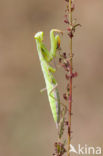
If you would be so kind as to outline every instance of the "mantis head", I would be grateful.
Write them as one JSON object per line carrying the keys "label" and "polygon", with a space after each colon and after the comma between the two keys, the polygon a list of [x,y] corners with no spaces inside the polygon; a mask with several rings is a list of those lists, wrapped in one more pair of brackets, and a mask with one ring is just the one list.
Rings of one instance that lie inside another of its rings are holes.
{"label": "mantis head", "polygon": [[34,37],[36,39],[40,41],[41,43],[43,40],[43,32],[37,32]]}
{"label": "mantis head", "polygon": [[[61,48],[60,47],[60,42],[61,44],[60,40],[60,36],[57,34],[55,37],[56,42],[57,46],[57,49]],[[63,31],[62,31],[58,29],[52,29],[53,32],[55,32],[59,33],[63,35]]]}

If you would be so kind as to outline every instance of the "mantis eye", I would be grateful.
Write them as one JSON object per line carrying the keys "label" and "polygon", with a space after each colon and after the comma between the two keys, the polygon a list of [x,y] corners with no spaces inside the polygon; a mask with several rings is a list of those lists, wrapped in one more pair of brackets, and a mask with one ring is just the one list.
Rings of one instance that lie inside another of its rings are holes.
{"label": "mantis eye", "polygon": [[60,48],[60,37],[58,37],[57,44],[57,49]]}

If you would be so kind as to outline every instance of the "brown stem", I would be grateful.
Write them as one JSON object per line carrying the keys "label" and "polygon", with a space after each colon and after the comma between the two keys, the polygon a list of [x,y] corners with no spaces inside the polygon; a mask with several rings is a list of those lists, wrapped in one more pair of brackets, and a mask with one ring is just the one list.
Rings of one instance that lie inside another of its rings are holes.
{"label": "brown stem", "polygon": [[[71,76],[69,82],[70,80],[70,85],[69,100],[69,108],[68,123],[68,149],[67,156],[70,156],[70,151],[69,153],[70,149],[71,135],[71,116],[72,102],[72,76]],[[70,75],[73,75],[72,74],[72,37],[70,37],[69,45],[70,49]],[[71,11],[72,0],[69,0],[69,22],[71,26],[72,24],[72,9]]]}

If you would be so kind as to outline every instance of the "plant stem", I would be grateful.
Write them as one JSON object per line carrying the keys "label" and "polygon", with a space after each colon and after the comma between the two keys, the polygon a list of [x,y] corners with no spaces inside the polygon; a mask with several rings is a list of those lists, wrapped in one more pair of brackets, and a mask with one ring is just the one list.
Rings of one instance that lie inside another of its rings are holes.
{"label": "plant stem", "polygon": [[[72,102],[72,76],[71,76],[69,81],[71,82],[69,83],[70,85],[69,100],[69,107],[68,122],[68,149],[67,156],[70,156],[70,151],[69,153],[70,149],[71,135],[71,116]],[[70,75],[72,75],[72,38],[71,36],[69,40],[70,54]],[[72,9],[71,11],[72,4],[72,0],[69,0],[69,22],[71,26],[72,24]]]}

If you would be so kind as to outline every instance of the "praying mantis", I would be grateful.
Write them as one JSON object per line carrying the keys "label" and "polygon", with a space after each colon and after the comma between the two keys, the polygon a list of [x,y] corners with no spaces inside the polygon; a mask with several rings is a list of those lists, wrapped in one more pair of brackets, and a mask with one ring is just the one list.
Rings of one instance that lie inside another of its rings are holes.
{"label": "praying mantis", "polygon": [[62,34],[64,33],[60,30],[56,29],[52,29],[50,32],[50,35],[51,47],[50,51],[48,51],[43,42],[43,34],[44,36],[43,32],[37,32],[34,37],[35,41],[36,39],[36,44],[39,57],[42,71],[44,76],[46,87],[45,89],[42,89],[42,91],[47,90],[47,93],[51,109],[54,120],[57,126],[57,128],[60,121],[60,100],[59,93],[57,87],[57,83],[53,75],[56,71],[56,69],[51,66],[50,67],[50,63],[56,56],[56,52],[57,50],[60,46],[60,37],[57,33],[55,36],[54,32],[60,33]]}

